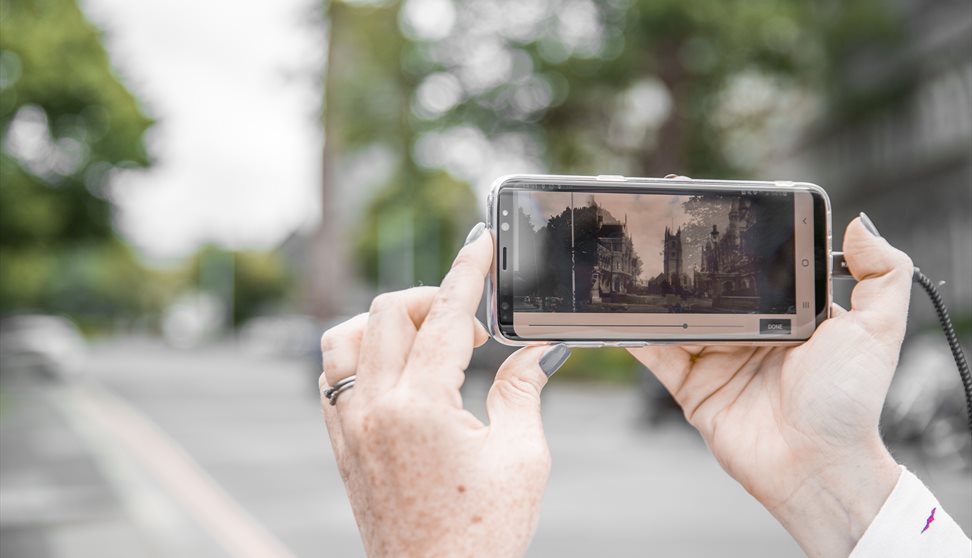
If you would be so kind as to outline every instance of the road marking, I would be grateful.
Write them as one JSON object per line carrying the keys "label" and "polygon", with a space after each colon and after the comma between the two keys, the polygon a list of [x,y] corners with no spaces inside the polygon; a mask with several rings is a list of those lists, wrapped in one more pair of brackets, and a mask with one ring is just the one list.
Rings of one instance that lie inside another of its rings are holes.
{"label": "road marking", "polygon": [[170,437],[149,419],[125,402],[91,382],[67,388],[64,394],[74,411],[112,437],[140,462],[142,466],[153,475],[172,497],[234,558],[295,558],[294,554],[229,495]]}

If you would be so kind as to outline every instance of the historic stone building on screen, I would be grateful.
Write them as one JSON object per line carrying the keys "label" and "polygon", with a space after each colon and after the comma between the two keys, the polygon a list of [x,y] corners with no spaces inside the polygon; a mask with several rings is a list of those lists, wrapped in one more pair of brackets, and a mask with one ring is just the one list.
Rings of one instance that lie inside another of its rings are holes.
{"label": "historic stone building on screen", "polygon": [[514,279],[514,310],[532,312],[604,312],[785,313],[794,309],[792,215],[792,198],[786,195],[706,196],[643,195],[635,197],[599,193],[571,206],[555,207],[541,215],[542,203],[519,208],[518,248],[537,257],[520,265]]}

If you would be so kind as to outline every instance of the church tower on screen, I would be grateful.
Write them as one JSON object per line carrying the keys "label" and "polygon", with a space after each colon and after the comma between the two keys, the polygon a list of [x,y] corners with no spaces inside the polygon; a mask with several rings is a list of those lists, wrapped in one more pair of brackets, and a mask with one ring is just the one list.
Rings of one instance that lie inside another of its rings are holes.
{"label": "church tower on screen", "polygon": [[674,288],[681,286],[681,279],[683,275],[682,231],[680,226],[674,233],[666,226],[664,240],[664,250],[663,254],[664,260],[664,275],[670,285]]}

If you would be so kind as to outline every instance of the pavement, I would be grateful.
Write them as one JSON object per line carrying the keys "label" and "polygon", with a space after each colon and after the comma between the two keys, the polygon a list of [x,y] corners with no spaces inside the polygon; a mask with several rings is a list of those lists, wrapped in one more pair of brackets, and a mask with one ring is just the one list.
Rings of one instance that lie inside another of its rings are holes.
{"label": "pavement", "polygon": [[[148,338],[105,341],[93,347],[79,382],[61,382],[29,376],[0,379],[0,557],[40,558],[138,556],[245,557],[364,556],[320,415],[313,366],[304,360],[256,355],[230,343],[180,352]],[[720,469],[695,433],[677,420],[653,429],[645,426],[643,402],[636,389],[554,381],[544,391],[545,424],[554,464],[537,534],[528,557],[619,556],[802,556],[798,547],[770,515]],[[968,473],[927,463],[901,448],[897,457],[925,481],[967,533],[972,531],[972,479]],[[463,392],[470,410],[481,417],[489,376],[471,373]]]}

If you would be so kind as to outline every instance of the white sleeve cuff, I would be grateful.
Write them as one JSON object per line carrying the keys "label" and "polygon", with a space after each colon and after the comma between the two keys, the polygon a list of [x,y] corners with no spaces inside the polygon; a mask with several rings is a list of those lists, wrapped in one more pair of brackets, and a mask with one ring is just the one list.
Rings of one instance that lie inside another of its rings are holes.
{"label": "white sleeve cuff", "polygon": [[969,558],[972,554],[972,542],[957,524],[943,509],[929,489],[912,473],[902,466],[899,479],[895,487],[870,525],[851,553],[849,558],[879,558],[916,557]]}

